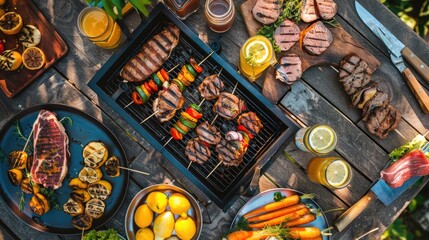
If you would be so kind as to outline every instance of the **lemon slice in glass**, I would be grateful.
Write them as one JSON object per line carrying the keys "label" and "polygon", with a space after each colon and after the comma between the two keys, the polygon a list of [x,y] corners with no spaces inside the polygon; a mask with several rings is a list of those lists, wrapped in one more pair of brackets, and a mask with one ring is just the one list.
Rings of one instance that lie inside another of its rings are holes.
{"label": "lemon slice in glass", "polygon": [[262,41],[257,40],[251,42],[247,45],[245,49],[246,57],[251,64],[255,64],[256,65],[265,62],[269,55],[269,47],[266,43]]}
{"label": "lemon slice in glass", "polygon": [[311,132],[309,136],[309,144],[314,151],[319,152],[325,152],[323,151],[329,152],[334,145],[336,141],[336,135],[333,129],[328,126],[324,125],[320,126],[318,126],[314,128]]}
{"label": "lemon slice in glass", "polygon": [[326,179],[329,184],[334,187],[341,187],[348,183],[350,173],[350,169],[349,167],[344,161],[340,160],[335,160],[337,161],[334,161],[327,167],[326,172]]}

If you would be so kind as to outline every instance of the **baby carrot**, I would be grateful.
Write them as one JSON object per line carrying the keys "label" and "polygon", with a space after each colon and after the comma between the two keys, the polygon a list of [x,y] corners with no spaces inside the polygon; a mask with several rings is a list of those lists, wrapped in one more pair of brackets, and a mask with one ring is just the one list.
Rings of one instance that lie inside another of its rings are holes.
{"label": "baby carrot", "polygon": [[268,231],[261,230],[257,231],[247,231],[241,230],[239,231],[233,232],[229,234],[226,236],[227,240],[252,240],[265,239],[268,237],[277,235],[276,234],[276,233]]}
{"label": "baby carrot", "polygon": [[332,227],[325,229],[322,231],[320,231],[320,229],[316,227],[300,227],[298,228],[290,228],[289,231],[289,235],[291,238],[298,239],[310,239],[320,237],[318,236],[332,235],[332,233],[328,233],[327,231],[329,231],[333,228]]}
{"label": "baby carrot", "polygon": [[289,213],[295,212],[301,209],[306,208],[306,206],[304,203],[300,203],[288,207],[277,210],[261,215],[253,217],[247,219],[249,223],[250,222],[255,222],[269,220],[278,217],[282,216]]}
{"label": "baby carrot", "polygon": [[244,214],[244,218],[248,219],[249,217],[259,215],[280,209],[286,207],[294,205],[299,203],[301,199],[306,199],[315,197],[311,194],[305,194],[301,196],[297,195],[293,195],[283,199],[277,202],[270,203],[263,206],[254,210],[253,210],[246,214]]}
{"label": "baby carrot", "polygon": [[302,238],[299,240],[322,240],[323,238],[321,235],[315,238]]}
{"label": "baby carrot", "polygon": [[299,218],[289,221],[284,224],[285,227],[291,227],[306,224],[311,222],[315,220],[316,218],[316,216],[314,214],[310,213]]}
{"label": "baby carrot", "polygon": [[299,218],[311,212],[310,211],[308,208],[304,208],[295,212],[289,213],[282,216],[265,221],[257,223],[249,224],[249,227],[254,228],[263,228],[267,226],[271,226],[278,225],[286,221],[288,221]]}

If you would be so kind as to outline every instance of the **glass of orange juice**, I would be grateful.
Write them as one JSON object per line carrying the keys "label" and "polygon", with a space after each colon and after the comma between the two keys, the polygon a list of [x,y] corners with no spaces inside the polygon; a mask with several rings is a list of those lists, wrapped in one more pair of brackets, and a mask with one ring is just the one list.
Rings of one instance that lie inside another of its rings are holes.
{"label": "glass of orange juice", "polygon": [[114,19],[106,13],[103,9],[96,7],[87,7],[80,12],[77,23],[80,33],[84,35],[91,41],[98,46],[107,49],[112,49],[118,47],[121,42],[122,38],[122,32],[120,27]]}
{"label": "glass of orange juice", "polygon": [[350,165],[344,160],[338,157],[316,157],[312,158],[307,166],[307,174],[309,178],[312,182],[318,183],[332,189],[336,189],[343,188],[349,184],[352,178],[352,171]]}

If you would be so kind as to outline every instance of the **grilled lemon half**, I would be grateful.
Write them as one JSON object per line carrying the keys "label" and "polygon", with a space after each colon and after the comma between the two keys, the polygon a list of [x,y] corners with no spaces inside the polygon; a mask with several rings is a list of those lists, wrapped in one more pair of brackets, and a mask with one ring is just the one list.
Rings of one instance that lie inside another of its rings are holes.
{"label": "grilled lemon half", "polygon": [[4,34],[9,35],[14,35],[20,32],[23,26],[23,20],[19,13],[13,12],[8,12],[3,15],[0,19],[0,29]]}
{"label": "grilled lemon half", "polygon": [[67,202],[63,205],[63,208],[64,212],[72,216],[76,216],[84,213],[84,207],[82,203],[73,199],[74,198],[69,198]]}
{"label": "grilled lemon half", "polygon": [[88,190],[87,190],[91,197],[97,199],[104,200],[108,198],[111,193],[112,187],[110,183],[104,180],[100,180],[100,181],[94,183],[89,186]]}
{"label": "grilled lemon half", "polygon": [[105,204],[102,200],[98,199],[90,199],[86,204],[85,212],[86,214],[87,215],[95,219],[96,219],[100,218],[103,214],[105,210]]}
{"label": "grilled lemon half", "polygon": [[97,141],[92,141],[94,142],[89,142],[84,148],[82,153],[84,160],[86,166],[94,168],[98,168],[102,166],[107,159],[108,157],[108,151],[104,143]]}
{"label": "grilled lemon half", "polygon": [[100,169],[96,169],[89,167],[84,167],[79,173],[79,178],[82,182],[93,183],[97,182],[98,181],[102,178],[102,173]]}

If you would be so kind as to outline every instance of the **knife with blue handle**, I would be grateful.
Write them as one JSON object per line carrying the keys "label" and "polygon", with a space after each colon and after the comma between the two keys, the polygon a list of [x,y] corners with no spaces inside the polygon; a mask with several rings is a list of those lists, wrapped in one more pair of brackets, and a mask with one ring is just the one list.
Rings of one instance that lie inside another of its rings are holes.
{"label": "knife with blue handle", "polygon": [[420,77],[429,83],[429,68],[423,61],[399,40],[357,1],[355,1],[356,11],[361,19],[375,35],[383,41],[389,51],[391,60],[395,66],[402,74],[404,79],[407,83],[420,105],[424,113],[429,113],[429,97],[411,71],[405,66],[403,58],[405,58],[409,64],[413,66],[415,70],[419,73]]}

